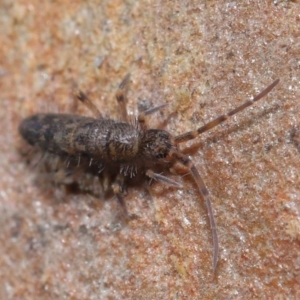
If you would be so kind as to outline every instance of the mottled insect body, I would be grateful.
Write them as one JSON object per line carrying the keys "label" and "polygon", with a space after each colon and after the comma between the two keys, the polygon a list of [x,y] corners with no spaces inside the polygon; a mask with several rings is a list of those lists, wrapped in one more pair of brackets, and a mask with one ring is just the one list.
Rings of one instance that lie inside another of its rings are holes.
{"label": "mottled insect body", "polygon": [[98,119],[76,115],[64,114],[36,114],[26,119],[20,124],[19,131],[24,138],[30,145],[35,146],[46,152],[63,156],[69,156],[79,160],[80,158],[81,163],[87,162],[91,165],[97,163],[102,170],[102,165],[113,166],[111,165],[119,166],[121,173],[126,170],[125,166],[130,166],[130,170],[136,170],[157,163],[159,159],[165,159],[170,152],[171,148],[175,146],[169,133],[163,130],[154,130],[156,129],[145,130],[136,122],[132,124],[124,122],[117,122],[111,119]]}
{"label": "mottled insect body", "polygon": [[[217,267],[219,245],[215,221],[211,203],[208,191],[199,173],[189,157],[181,153],[178,148],[178,144],[193,139],[203,132],[209,130],[260,99],[268,93],[278,84],[279,80],[275,81],[251,101],[247,102],[226,114],[219,117],[194,131],[187,132],[181,135],[173,137],[169,132],[159,129],[148,129],[146,123],[146,116],[163,108],[165,104],[147,110],[139,114],[136,120],[130,121],[126,109],[126,95],[125,90],[129,80],[129,74],[122,81],[116,94],[121,110],[121,121],[103,118],[101,114],[91,101],[80,91],[76,93],[77,98],[82,102],[95,114],[96,118],[67,114],[37,114],[29,117],[22,121],[19,127],[19,132],[29,144],[45,152],[70,160],[77,161],[77,166],[81,166],[83,170],[91,171],[94,175],[100,175],[104,169],[110,172],[113,176],[111,187],[119,202],[123,208],[126,216],[130,219],[132,216],[128,213],[123,199],[125,178],[143,174],[150,178],[176,186],[180,186],[178,183],[160,174],[159,171],[164,168],[169,168],[175,162],[185,166],[193,177],[206,204],[213,238],[213,271]],[[70,170],[74,172],[74,163]]]}
{"label": "mottled insect body", "polygon": [[127,123],[118,123],[110,119],[98,119],[76,115],[62,114],[38,114],[25,119],[20,126],[20,132],[30,145],[36,146],[45,151],[56,154],[61,155],[84,156],[110,163],[114,162],[118,163],[125,162],[129,162],[136,158],[139,143],[140,133],[138,127]]}

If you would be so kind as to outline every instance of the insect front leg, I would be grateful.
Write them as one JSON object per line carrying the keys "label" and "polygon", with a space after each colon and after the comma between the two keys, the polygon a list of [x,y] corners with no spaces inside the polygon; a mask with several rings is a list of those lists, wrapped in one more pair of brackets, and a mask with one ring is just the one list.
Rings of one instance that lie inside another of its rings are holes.
{"label": "insect front leg", "polygon": [[150,169],[146,171],[146,176],[152,179],[166,183],[174,186],[181,187],[181,185],[175,181],[167,177],[160,174],[154,172]]}
{"label": "insect front leg", "polygon": [[147,129],[146,121],[146,117],[151,114],[156,112],[165,107],[169,104],[166,103],[149,109],[143,112],[142,112],[138,115],[138,119],[137,119],[142,129]]}

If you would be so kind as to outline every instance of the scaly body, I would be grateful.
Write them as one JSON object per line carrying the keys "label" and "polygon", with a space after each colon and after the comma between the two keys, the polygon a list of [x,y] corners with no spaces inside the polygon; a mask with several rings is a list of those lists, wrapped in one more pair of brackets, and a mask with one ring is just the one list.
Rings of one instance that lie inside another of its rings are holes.
{"label": "scaly body", "polygon": [[77,98],[85,104],[98,118],[93,118],[75,115],[63,114],[36,114],[22,121],[19,128],[20,133],[28,143],[44,151],[64,157],[69,157],[77,159],[80,166],[81,159],[88,167],[99,166],[99,175],[105,166],[111,169],[115,177],[112,188],[124,210],[126,215],[130,217],[128,213],[122,196],[125,176],[135,176],[138,171],[151,178],[177,186],[181,186],[178,183],[160,174],[155,172],[156,166],[167,167],[176,162],[186,167],[193,177],[206,204],[213,238],[213,271],[217,265],[219,248],[217,232],[213,211],[208,191],[199,173],[189,157],[181,153],[178,148],[178,144],[195,138],[200,134],[216,126],[235,114],[256,102],[270,92],[278,83],[278,79],[271,84],[252,100],[247,101],[242,105],[199,128],[174,137],[165,130],[153,129],[148,129],[145,123],[146,116],[157,111],[166,105],[163,105],[150,109],[140,114],[135,122],[130,122],[126,110],[126,95],[125,90],[130,76],[126,76],[120,85],[116,96],[121,108],[122,121],[118,122],[111,119],[105,119],[89,99],[81,92],[77,93]]}

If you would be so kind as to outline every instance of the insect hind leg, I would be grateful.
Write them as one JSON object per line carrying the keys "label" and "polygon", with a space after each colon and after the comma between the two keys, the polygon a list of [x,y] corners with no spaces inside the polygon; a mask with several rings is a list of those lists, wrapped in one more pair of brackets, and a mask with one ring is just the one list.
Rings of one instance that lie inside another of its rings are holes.
{"label": "insect hind leg", "polygon": [[94,114],[96,118],[102,118],[102,114],[101,113],[98,109],[89,98],[87,95],[80,90],[74,90],[73,93],[76,98],[82,103]]}

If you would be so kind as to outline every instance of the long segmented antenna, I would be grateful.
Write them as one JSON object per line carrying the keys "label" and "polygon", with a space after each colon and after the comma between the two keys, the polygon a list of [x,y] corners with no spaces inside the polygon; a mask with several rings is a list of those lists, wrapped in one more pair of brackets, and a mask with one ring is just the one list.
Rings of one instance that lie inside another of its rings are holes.
{"label": "long segmented antenna", "polygon": [[245,103],[232,110],[228,113],[224,115],[222,115],[210,122],[194,131],[190,131],[183,134],[179,135],[174,138],[176,144],[191,140],[195,138],[202,133],[218,125],[226,120],[230,117],[250,106],[262,98],[266,95],[279,83],[279,79],[277,79],[270,85],[260,93],[251,100],[246,101]]}
{"label": "long segmented antenna", "polygon": [[181,163],[189,169],[191,174],[193,177],[198,187],[198,189],[205,202],[209,219],[211,232],[212,232],[213,248],[213,271],[215,272],[217,266],[219,249],[218,237],[216,227],[213,211],[210,198],[209,193],[202,178],[196,168],[192,162],[190,158],[180,153],[176,152],[175,154],[174,152],[174,157],[178,159]]}
{"label": "long segmented antenna", "polygon": [[212,208],[211,199],[210,201],[209,193],[202,178],[194,165],[192,165],[190,169],[192,175],[197,184],[199,190],[205,202],[207,209],[210,224],[210,228],[212,232],[213,246],[213,271],[215,272],[218,260],[219,247],[218,238],[214,216]]}
{"label": "long segmented antenna", "polygon": [[[215,272],[217,265],[218,260],[219,246],[217,230],[210,198],[209,193],[202,178],[196,168],[192,162],[190,158],[178,152],[176,152],[172,155],[176,158],[185,166],[189,169],[198,187],[198,189],[206,204],[212,235],[213,245],[213,271]],[[210,122],[194,131],[190,131],[178,136],[174,137],[175,142],[176,144],[191,140],[195,138],[202,133],[218,125],[226,120],[230,117],[250,106],[262,98],[266,95],[279,83],[279,79],[277,79],[260,93],[251,100],[247,101],[243,104],[232,110],[228,114],[222,115]]]}

